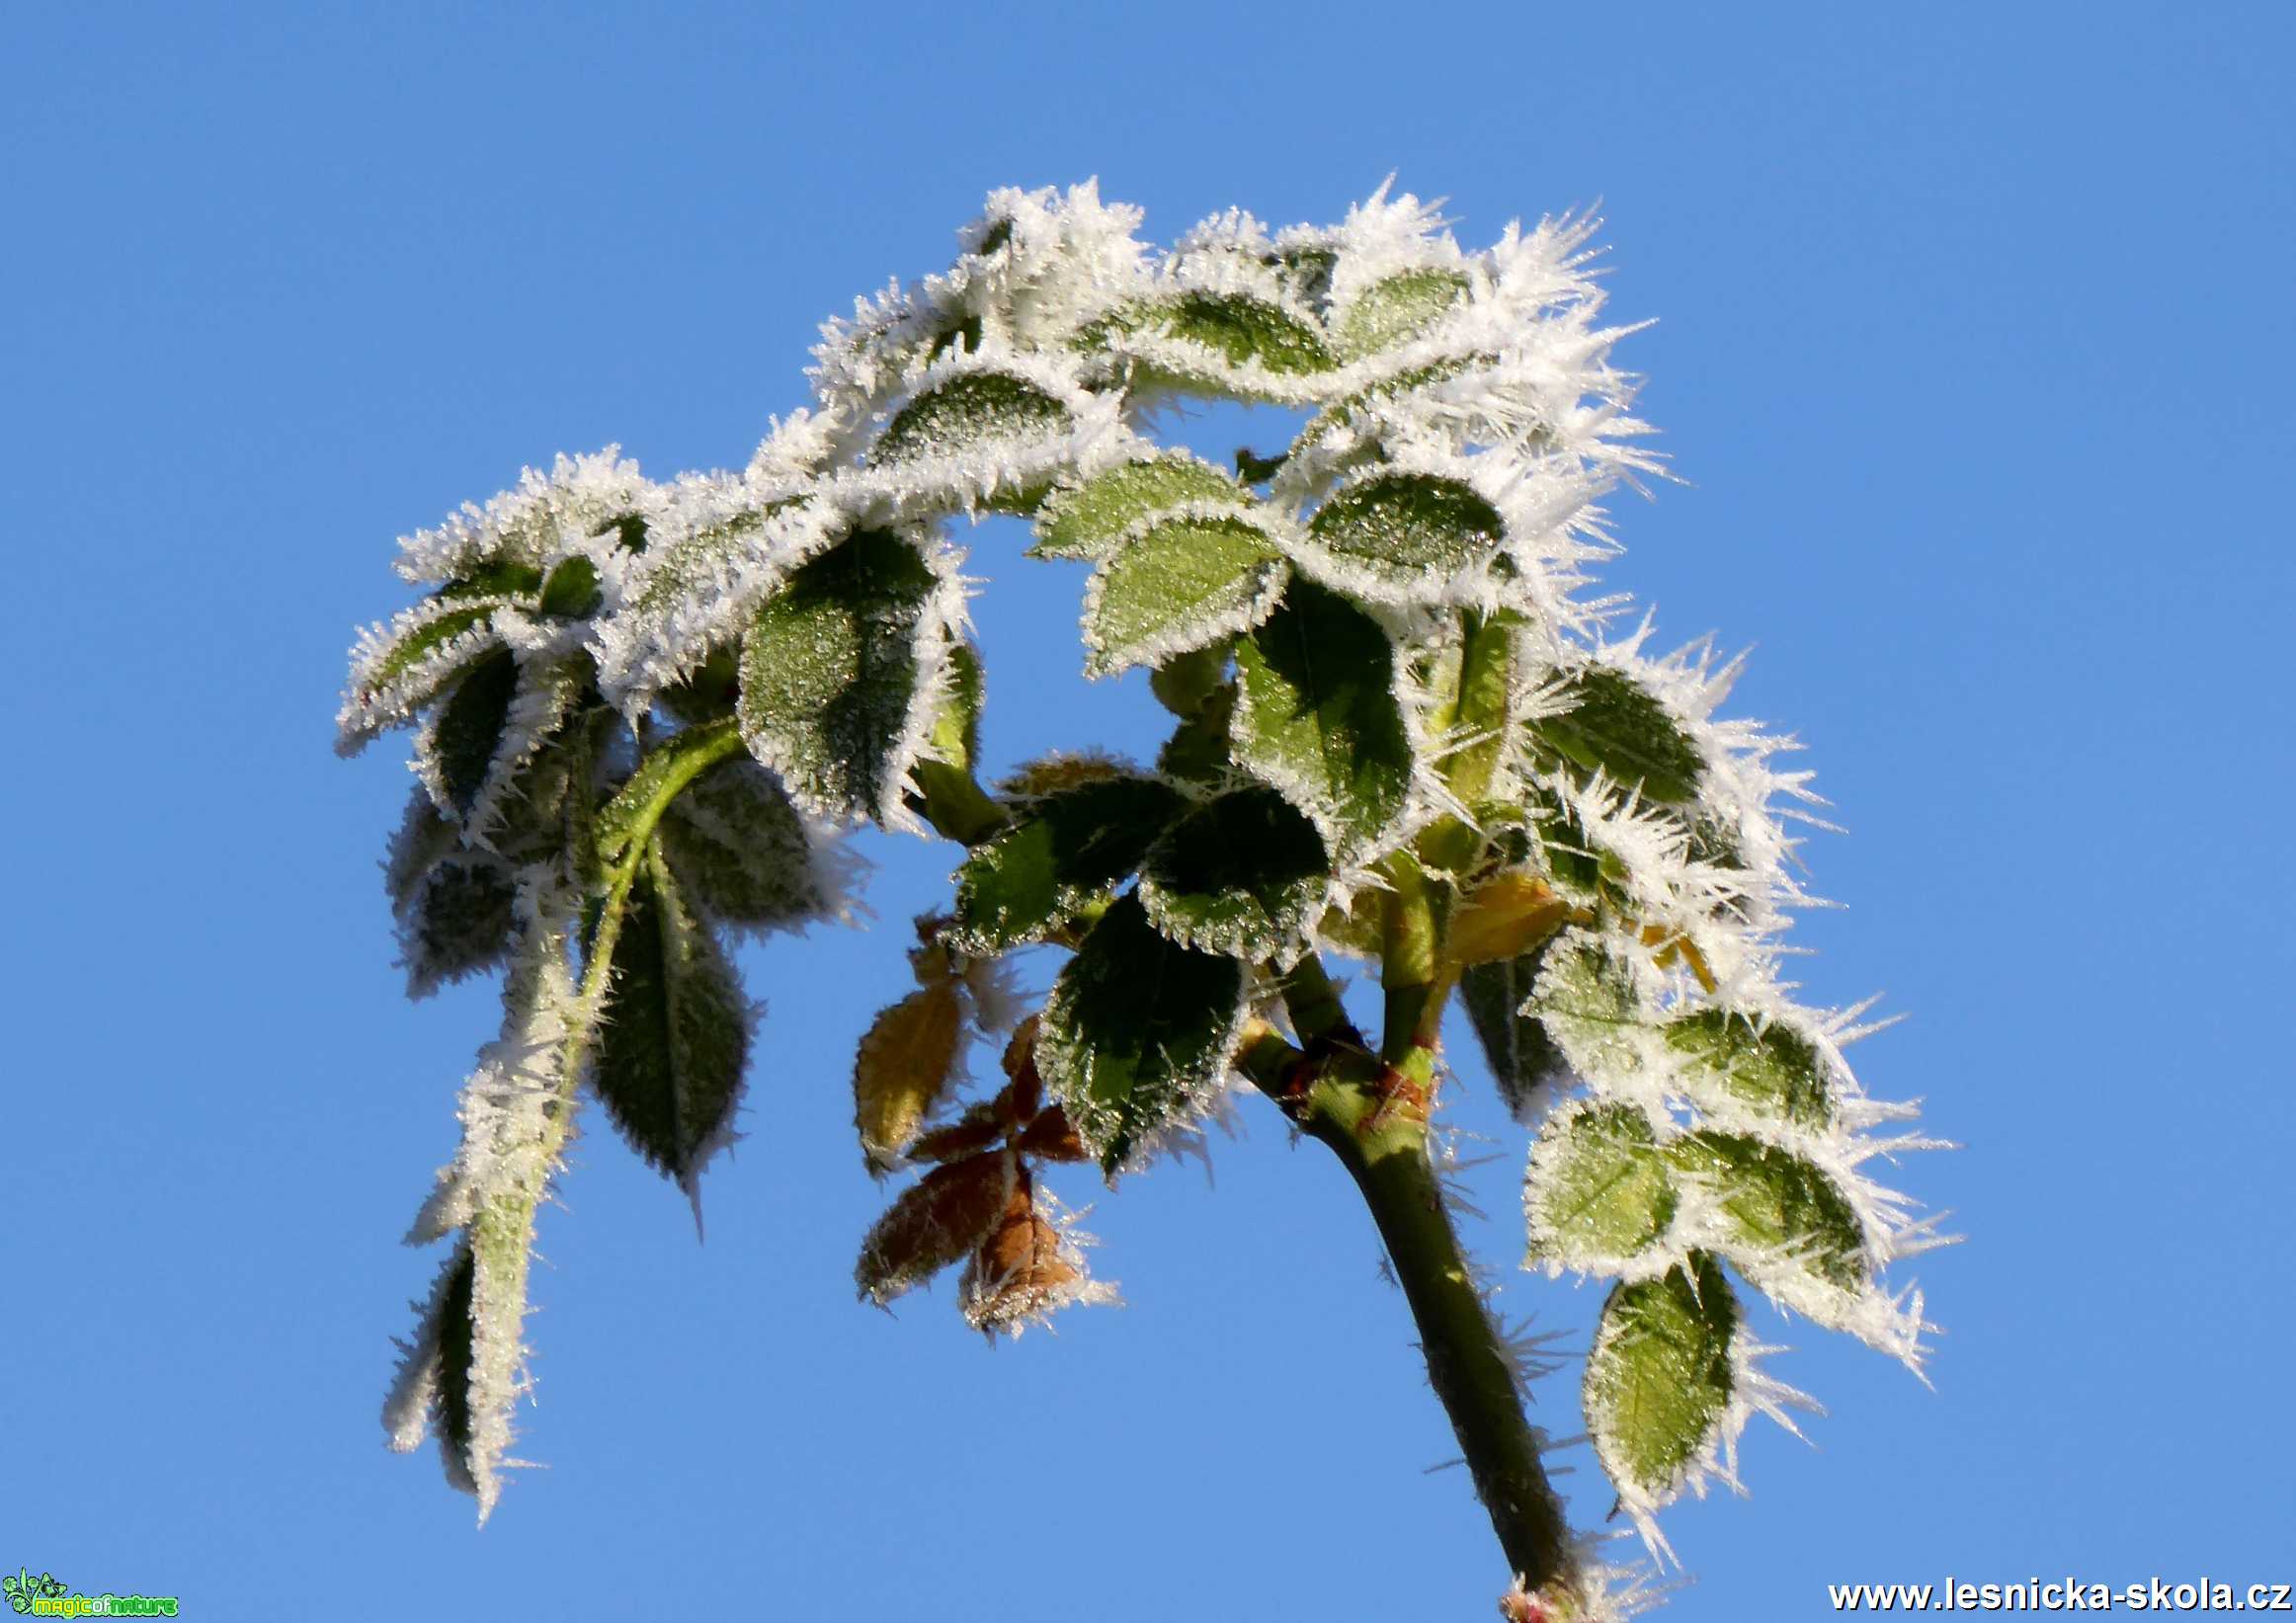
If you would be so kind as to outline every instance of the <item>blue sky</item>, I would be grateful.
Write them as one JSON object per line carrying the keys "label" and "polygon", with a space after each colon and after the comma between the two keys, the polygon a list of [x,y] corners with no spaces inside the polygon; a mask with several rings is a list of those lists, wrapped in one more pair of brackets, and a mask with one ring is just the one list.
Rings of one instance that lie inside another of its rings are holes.
{"label": "blue sky", "polygon": [[[1511,218],[1600,203],[1616,315],[1660,320],[1622,350],[1683,482],[1620,504],[1617,584],[1656,604],[1664,630],[1757,650],[1736,707],[1796,730],[1847,835],[1814,841],[1807,995],[1910,1016],[1858,1052],[1865,1081],[1967,1148],[1911,1161],[1898,1180],[1972,1238],[1919,1268],[1940,1323],[1934,1386],[1807,1325],[1765,1322],[1783,1376],[1827,1402],[1808,1447],[1759,1421],[1744,1452],[1753,1497],[1684,1504],[1666,1523],[1695,1582],[1671,1616],[1814,1618],[1827,1581],[2294,1579],[2287,1005],[2292,250],[2291,11],[2281,6],[923,7],[885,4],[849,20],[753,8],[15,7],[0,24],[2,255],[9,673],[27,703],[1,818],[16,862],[0,963],[7,1054],[0,1566],[185,1598],[184,1616],[402,1616],[416,1603],[598,1619],[712,1602],[767,1616],[1133,1620],[1486,1617],[1501,1566],[1453,1452],[1345,1177],[1247,1100],[1243,1138],[1101,1198],[1090,1222],[1129,1304],[986,1352],[938,1291],[888,1318],[852,1301],[852,1252],[880,1201],[850,1145],[849,1055],[871,1011],[901,990],[904,921],[943,893],[946,851],[868,837],[878,928],[754,948],[745,962],[771,1008],[745,1145],[708,1177],[705,1248],[680,1199],[597,1129],[543,1231],[528,1472],[482,1533],[430,1459],[387,1455],[374,1419],[391,1350],[433,1263],[395,1244],[451,1140],[452,1091],[493,1018],[488,987],[403,1004],[374,861],[406,788],[397,749],[337,762],[330,725],[351,628],[398,605],[390,541],[555,453],[618,441],[653,472],[736,463],[800,391],[814,322],[862,291],[942,266],[987,188],[1099,178],[1163,239],[1231,203],[1276,221],[1335,218],[1391,171],[1485,241]],[[1137,745],[1146,701],[1083,688],[1066,635],[1078,583],[992,526],[974,535],[997,758],[1101,730]],[[1581,1345],[1599,1292],[1518,1275],[1506,1300]],[[1478,1176],[1486,1257],[1516,1251],[1514,1138]],[[1539,1392],[1550,1428],[1576,1429],[1575,1369]],[[1564,1483],[1584,1523],[1608,1507],[1585,1456]]]}

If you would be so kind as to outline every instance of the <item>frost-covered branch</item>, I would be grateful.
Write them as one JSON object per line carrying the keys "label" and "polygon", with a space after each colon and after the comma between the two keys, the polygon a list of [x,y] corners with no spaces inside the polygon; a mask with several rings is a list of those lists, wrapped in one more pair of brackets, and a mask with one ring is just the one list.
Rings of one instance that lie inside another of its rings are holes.
{"label": "frost-covered branch", "polygon": [[[1920,1367],[1923,1298],[1889,1270],[1938,1238],[1866,1170],[1879,1153],[1924,1145],[1845,1064],[1856,1017],[1801,1008],[1780,972],[1814,797],[1786,739],[1717,713],[1739,669],[1703,644],[1665,654],[1591,574],[1616,547],[1600,501],[1618,481],[1657,470],[1592,270],[1592,221],[1547,221],[1466,250],[1429,204],[1382,190],[1336,225],[1271,228],[1230,210],[1157,251],[1092,186],[992,196],[947,271],[870,297],[822,329],[807,403],[779,422],[744,468],[650,481],[614,449],[566,459],[402,542],[399,573],[427,596],[360,636],[338,721],[345,751],[411,725],[416,785],[386,872],[410,992],[506,965],[504,1024],[463,1091],[461,1147],[416,1222],[415,1241],[453,1240],[385,1411],[394,1446],[441,1434],[452,1478],[492,1508],[522,1375],[527,1256],[585,1088],[634,1150],[697,1201],[700,1170],[733,1134],[756,1025],[727,949],[735,935],[848,917],[855,828],[942,837],[957,862],[946,907],[919,921],[909,987],[861,1034],[852,1077],[857,1137],[872,1175],[914,1173],[862,1244],[856,1286],[881,1303],[953,1269],[967,1321],[994,1337],[1109,1296],[1052,1183],[1090,1166],[1112,1182],[1194,1146],[1240,1073],[1349,1166],[1387,1244],[1442,1401],[1516,1577],[1514,1617],[1613,1617],[1625,1603],[1566,1530],[1521,1405],[1528,1360],[1495,1325],[1451,1225],[1427,1122],[1445,1082],[1442,1014],[1461,1005],[1508,1109],[1528,1129],[1527,1263],[1612,1281],[1583,1382],[1588,1431],[1623,1506],[1661,1557],[1660,1510],[1735,1470],[1745,1420],[1801,1401],[1766,1373],[1735,1295],[1743,1286]],[[988,688],[955,525],[1024,519],[1031,557],[1082,565],[1080,667],[1089,679],[1143,669],[1172,725],[1153,761],[1121,761],[1085,739],[991,781],[981,766]],[[1215,462],[1160,435],[1189,398],[1277,402],[1306,416],[1288,447]],[[1328,964],[1378,966],[1382,1028],[1359,1032]],[[1065,955],[1040,1009],[1015,996],[1012,955],[1039,947]],[[997,1091],[960,1097],[973,1044],[999,1053]]]}

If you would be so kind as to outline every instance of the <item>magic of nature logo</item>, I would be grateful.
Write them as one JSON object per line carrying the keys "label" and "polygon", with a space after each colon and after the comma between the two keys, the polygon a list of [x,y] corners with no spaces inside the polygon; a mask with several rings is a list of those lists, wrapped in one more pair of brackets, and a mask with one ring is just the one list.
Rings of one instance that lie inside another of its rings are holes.
{"label": "magic of nature logo", "polygon": [[93,1596],[75,1591],[45,1571],[36,1577],[25,1567],[16,1575],[0,1575],[0,1594],[13,1614],[46,1617],[177,1617],[180,1603],[177,1596],[119,1595],[109,1591]]}

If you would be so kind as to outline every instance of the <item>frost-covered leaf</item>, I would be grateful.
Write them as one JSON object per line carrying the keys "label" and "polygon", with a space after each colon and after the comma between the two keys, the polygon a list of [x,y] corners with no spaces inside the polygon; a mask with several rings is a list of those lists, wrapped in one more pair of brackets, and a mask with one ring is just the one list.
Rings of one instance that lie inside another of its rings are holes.
{"label": "frost-covered leaf", "polygon": [[1681,1073],[1687,1082],[1711,1084],[1738,1104],[1759,1115],[1817,1130],[1824,1130],[1836,1117],[1835,1090],[1818,1047],[1807,1037],[1778,1020],[1758,1023],[1747,1015],[1720,1009],[1706,1009],[1674,1017],[1664,1028],[1668,1045],[1684,1058]]}
{"label": "frost-covered leaf", "polygon": [[1185,807],[1179,792],[1158,779],[1126,775],[1090,781],[1048,795],[1021,809],[1012,826],[970,854],[957,873],[952,941],[967,952],[990,953],[1039,939],[1065,917],[1105,897],[1135,868],[1151,844]]}
{"label": "frost-covered leaf", "polygon": [[457,1245],[443,1265],[427,1301],[421,1306],[414,1339],[399,1343],[402,1353],[383,1406],[383,1421],[388,1445],[396,1452],[411,1452],[428,1433],[438,1436],[450,1482],[466,1492],[474,1489],[471,1401],[473,1254],[467,1239]]}
{"label": "frost-covered leaf", "polygon": [[440,986],[500,964],[512,946],[518,887],[515,866],[495,852],[465,847],[458,828],[440,814],[423,788],[414,787],[399,829],[393,837],[385,873],[410,997],[423,998]]}
{"label": "frost-covered leaf", "polygon": [[1592,838],[1578,812],[1539,792],[1530,798],[1537,852],[1550,884],[1567,897],[1582,903],[1614,902],[1619,899],[1628,871],[1621,858]]}
{"label": "frost-covered leaf", "polygon": [[576,544],[609,528],[640,509],[647,488],[636,463],[619,458],[617,446],[595,453],[557,457],[548,474],[530,467],[522,471],[520,485],[491,499],[483,508],[467,503],[439,527],[402,539],[398,572],[409,581],[453,582],[505,567],[540,571]]}
{"label": "frost-covered leaf", "polygon": [[1334,593],[1296,578],[1274,615],[1238,641],[1239,696],[1230,726],[1235,761],[1248,771],[1285,794],[1316,823],[1337,859],[1344,860],[1376,842],[1400,817],[1409,798],[1414,768],[1412,742],[1395,692],[1394,652],[1385,631],[1364,612]]}
{"label": "frost-covered leaf", "polygon": [[1510,1114],[1518,1120],[1531,1119],[1544,1096],[1567,1072],[1567,1063],[1537,1017],[1519,1012],[1530,996],[1542,958],[1540,950],[1512,959],[1470,966],[1461,972],[1459,995]]}
{"label": "frost-covered leaf", "polygon": [[919,654],[920,628],[940,583],[916,547],[891,532],[861,531],[796,570],[780,592],[760,607],[743,645],[738,712],[744,739],[761,762],[777,771],[798,803],[829,817],[884,817],[897,801],[901,747],[909,738],[924,677]]}
{"label": "frost-covered leaf", "polygon": [[1747,1135],[1706,1130],[1687,1135],[1671,1146],[1670,1155],[1681,1176],[1705,1185],[1718,1203],[1722,1236],[1716,1247],[1755,1277],[1773,1276],[1780,1260],[1845,1292],[1856,1290],[1867,1278],[1862,1227],[1853,1204],[1824,1171],[1788,1151]]}
{"label": "frost-covered leaf", "polygon": [[1351,359],[1368,355],[1418,336],[1460,297],[1466,287],[1466,280],[1458,271],[1430,267],[1406,271],[1377,282],[1353,298],[1338,323],[1336,339],[1340,353]]}
{"label": "frost-covered leaf", "polygon": [[826,879],[806,826],[774,774],[751,759],[727,760],[705,771],[673,799],[659,826],[664,851],[696,909],[714,919],[748,929],[786,926],[829,915],[840,903]]}
{"label": "frost-covered leaf", "polygon": [[603,602],[597,565],[588,556],[573,554],[556,563],[539,589],[537,607],[541,613],[555,616],[578,617],[592,613]]}
{"label": "frost-covered leaf", "polygon": [[1590,1079],[1631,1074],[1640,1068],[1645,1051],[1644,1034],[1649,1024],[1628,961],[1611,953],[1600,938],[1584,932],[1571,932],[1549,946],[1527,1012],[1540,1019],[1577,1073]]}
{"label": "frost-covered leaf", "polygon": [[504,743],[512,705],[519,686],[519,661],[509,648],[498,648],[468,666],[448,692],[417,748],[424,777],[442,811],[457,819],[466,819],[476,804]]}
{"label": "frost-covered leaf", "polygon": [[1628,1103],[1581,1104],[1550,1119],[1532,1149],[1524,1189],[1531,1258],[1566,1266],[1599,1268],[1642,1252],[1669,1230],[1680,1202],[1667,1155],[1658,1145],[1650,1119],[1639,1106]]}
{"label": "frost-covered leaf", "polygon": [[1106,677],[1142,664],[1155,665],[1222,641],[1266,619],[1281,596],[1290,571],[1275,546],[1258,527],[1239,517],[1168,520],[1123,543],[1103,560],[1088,589],[1084,616],[1088,676]]}
{"label": "frost-covered leaf", "polygon": [[366,629],[353,651],[352,668],[338,718],[338,754],[354,755],[378,733],[408,722],[472,663],[500,645],[493,622],[496,609],[513,606],[513,597],[497,592],[459,600],[447,595],[451,588],[400,613],[388,624]]}
{"label": "frost-covered leaf", "polygon": [[1207,952],[1254,960],[1293,956],[1308,925],[1322,912],[1330,877],[1324,847],[1313,825],[1275,791],[1256,786],[1226,792],[1192,810],[1161,836],[1143,859],[1139,897],[1153,926],[1172,940]]}
{"label": "frost-covered leaf", "polygon": [[731,1137],[733,1116],[741,1095],[750,1037],[749,1008],[732,965],[712,931],[696,917],[656,841],[630,889],[613,953],[609,989],[590,1076],[591,1086],[634,1150],[693,1194],[703,1163]]}
{"label": "frost-covered leaf", "polygon": [[1699,749],[1673,713],[1655,696],[1626,674],[1604,666],[1587,666],[1572,676],[1563,695],[1569,710],[1532,722],[1533,731],[1550,748],[1585,771],[1599,770],[1620,784],[1638,785],[1644,797],[1667,804],[1693,801],[1705,764]]}
{"label": "frost-covered leaf", "polygon": [[1025,443],[1059,433],[1068,426],[1071,415],[1067,406],[1029,379],[993,369],[957,371],[927,388],[892,418],[871,448],[872,461],[889,466],[935,457],[948,457],[984,446]]}
{"label": "frost-covered leaf", "polygon": [[1143,358],[1156,371],[1217,390],[1251,396],[1269,391],[1255,386],[1255,373],[1272,382],[1326,372],[1337,364],[1327,344],[1310,322],[1272,302],[1247,293],[1191,290],[1160,300],[1130,306],[1085,332],[1086,345],[1107,345]]}
{"label": "frost-covered leaf", "polygon": [[1487,499],[1463,481],[1417,472],[1381,472],[1340,490],[1318,510],[1309,524],[1309,539],[1331,557],[1333,571],[1352,587],[1359,582],[1365,591],[1408,598],[1431,597],[1451,578],[1496,556],[1506,531],[1503,518]]}
{"label": "frost-covered leaf", "polygon": [[864,1238],[855,1279],[863,1298],[883,1305],[965,1258],[988,1239],[1000,1221],[1016,1183],[1018,1163],[1010,1151],[996,1151],[935,1168],[898,1197]]}
{"label": "frost-covered leaf", "polygon": [[1592,1440],[1608,1476],[1630,1506],[1645,1512],[1675,1497],[1718,1446],[1738,1392],[1731,1345],[1741,1324],[1736,1299],[1718,1264],[1701,1253],[1660,1277],[1615,1286],[1604,1304],[1584,1379],[1583,1398]]}
{"label": "frost-covered leaf", "polygon": [[1193,502],[1235,503],[1248,497],[1227,474],[1186,452],[1171,452],[1148,459],[1119,465],[1048,497],[1034,522],[1037,539],[1029,551],[1031,556],[1097,558],[1106,553],[1127,527],[1153,514]]}
{"label": "frost-covered leaf", "polygon": [[520,657],[505,647],[480,658],[458,679],[417,738],[415,769],[439,809],[461,824],[466,841],[491,843],[498,826],[513,813],[523,771],[536,759],[590,691],[593,668],[587,654]]}
{"label": "frost-covered leaf", "polygon": [[875,1175],[891,1170],[917,1139],[924,1123],[952,1087],[960,1042],[963,1010],[956,981],[942,979],[911,994],[880,1012],[858,1045],[854,1076],[856,1126],[866,1164]]}
{"label": "frost-covered leaf", "polygon": [[1126,896],[1109,907],[1057,979],[1042,1014],[1036,1053],[1039,1073],[1105,1170],[1112,1174],[1140,1147],[1165,1129],[1197,1113],[1219,1090],[1249,1010],[1243,964],[1181,946],[1155,931],[1138,899]]}
{"label": "frost-covered leaf", "polygon": [[1081,1250],[1073,1239],[1039,1210],[1028,1178],[1017,1180],[998,1225],[972,1256],[960,1284],[959,1307],[971,1327],[993,1338],[1000,1333],[1018,1337],[1027,1325],[1044,1321],[1064,1307],[1114,1301],[1113,1289],[1089,1279]]}

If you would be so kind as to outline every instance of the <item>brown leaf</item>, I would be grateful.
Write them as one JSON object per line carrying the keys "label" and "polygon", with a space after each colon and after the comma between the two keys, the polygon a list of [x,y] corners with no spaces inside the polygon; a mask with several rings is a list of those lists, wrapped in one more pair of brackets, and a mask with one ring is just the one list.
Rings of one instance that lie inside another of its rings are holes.
{"label": "brown leaf", "polygon": [[996,1227],[969,1261],[960,1290],[960,1306],[971,1326],[986,1333],[1019,1333],[1029,1321],[1044,1318],[1073,1301],[1107,1294],[1104,1288],[1090,1285],[1075,1248],[1064,1241],[1059,1229],[1036,1213],[1030,1184],[1025,1178],[1016,1182]]}
{"label": "brown leaf", "polygon": [[1025,1154],[1039,1160],[1061,1163],[1086,1163],[1096,1159],[1082,1141],[1064,1107],[1056,1103],[1037,1114],[1021,1133],[1016,1144]]}
{"label": "brown leaf", "polygon": [[859,1046],[854,1076],[857,1128],[868,1167],[879,1176],[896,1166],[949,1087],[960,1038],[962,1009],[955,984],[946,982],[921,989],[881,1012]]}
{"label": "brown leaf", "polygon": [[1018,1159],[1009,1151],[997,1151],[936,1168],[898,1197],[866,1235],[855,1274],[862,1295],[882,1306],[992,1240],[1020,1186]]}

